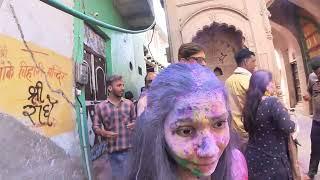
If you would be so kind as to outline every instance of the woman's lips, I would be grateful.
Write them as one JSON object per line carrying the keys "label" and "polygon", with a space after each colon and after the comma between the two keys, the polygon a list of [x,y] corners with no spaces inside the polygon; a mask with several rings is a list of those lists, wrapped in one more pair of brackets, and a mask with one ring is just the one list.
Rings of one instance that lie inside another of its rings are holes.
{"label": "woman's lips", "polygon": [[204,160],[200,160],[197,162],[193,162],[194,165],[199,166],[208,166],[213,165],[216,161],[216,159],[214,158],[209,158],[211,159]]}
{"label": "woman's lips", "polygon": [[213,162],[203,163],[199,164],[201,163],[195,163],[196,166],[209,166],[214,164],[215,162],[216,161],[211,161]]}
{"label": "woman's lips", "polygon": [[201,163],[195,164],[195,166],[201,173],[206,174],[210,172],[215,168],[216,162],[217,161],[210,161],[212,162]]}

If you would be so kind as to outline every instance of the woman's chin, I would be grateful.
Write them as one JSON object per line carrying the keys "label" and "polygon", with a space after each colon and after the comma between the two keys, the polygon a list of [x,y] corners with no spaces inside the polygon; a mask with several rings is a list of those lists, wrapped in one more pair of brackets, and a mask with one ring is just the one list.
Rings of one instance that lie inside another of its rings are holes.
{"label": "woman's chin", "polygon": [[197,171],[202,175],[200,176],[208,176],[212,175],[216,168],[217,164],[215,161],[213,164],[205,165],[197,165],[197,169],[196,167]]}

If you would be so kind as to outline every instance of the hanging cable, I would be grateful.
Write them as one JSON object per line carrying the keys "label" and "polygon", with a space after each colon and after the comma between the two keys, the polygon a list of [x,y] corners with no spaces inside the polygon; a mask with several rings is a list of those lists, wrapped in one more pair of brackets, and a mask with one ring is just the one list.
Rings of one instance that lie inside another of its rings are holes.
{"label": "hanging cable", "polygon": [[142,30],[129,30],[114,26],[110,24],[103,22],[85,14],[78,11],[63,4],[56,0],[39,0],[51,6],[60,10],[73,16],[95,25],[112,30],[124,33],[135,34],[142,33],[154,28],[154,27],[156,23],[154,18],[154,20],[152,24],[147,28]]}
{"label": "hanging cable", "polygon": [[150,43],[151,45],[154,35],[156,25],[155,27],[154,25],[151,38],[149,43],[148,44],[148,49],[153,60],[155,60],[152,53],[150,47]]}

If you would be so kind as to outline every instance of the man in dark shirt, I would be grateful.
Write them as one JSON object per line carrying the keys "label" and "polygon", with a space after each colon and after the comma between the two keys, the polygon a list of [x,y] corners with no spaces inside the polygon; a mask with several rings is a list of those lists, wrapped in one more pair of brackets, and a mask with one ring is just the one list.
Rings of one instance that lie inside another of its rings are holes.
{"label": "man in dark shirt", "polygon": [[313,110],[313,120],[311,132],[311,152],[309,168],[308,176],[309,176],[312,180],[317,173],[320,157],[320,56],[313,58],[311,65],[313,72],[313,73],[309,75],[308,91],[310,95],[312,100]]}
{"label": "man in dark shirt", "polygon": [[121,76],[113,75],[107,81],[109,96],[106,100],[96,105],[95,110],[95,117],[93,123],[93,129],[96,134],[101,136],[107,141],[108,147],[107,151],[109,152],[113,179],[118,179],[124,174],[123,170],[128,156],[128,151],[131,147],[131,143],[130,140],[136,117],[136,114],[133,102],[122,97],[124,93],[124,83]]}

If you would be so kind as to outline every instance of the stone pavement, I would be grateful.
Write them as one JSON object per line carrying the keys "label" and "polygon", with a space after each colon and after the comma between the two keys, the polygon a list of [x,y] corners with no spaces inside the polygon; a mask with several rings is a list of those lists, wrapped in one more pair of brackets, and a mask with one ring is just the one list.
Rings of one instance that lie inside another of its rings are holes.
{"label": "stone pavement", "polygon": [[[294,118],[296,118],[299,125],[300,130],[298,134],[298,140],[301,145],[301,148],[299,145],[298,150],[299,156],[299,160],[301,164],[302,170],[305,173],[309,172],[308,171],[310,154],[311,150],[311,145],[310,134],[311,130],[312,120],[310,117],[311,116],[305,116],[301,114],[297,113],[296,113]],[[320,180],[320,175],[318,171],[318,175],[315,178],[315,180]]]}

